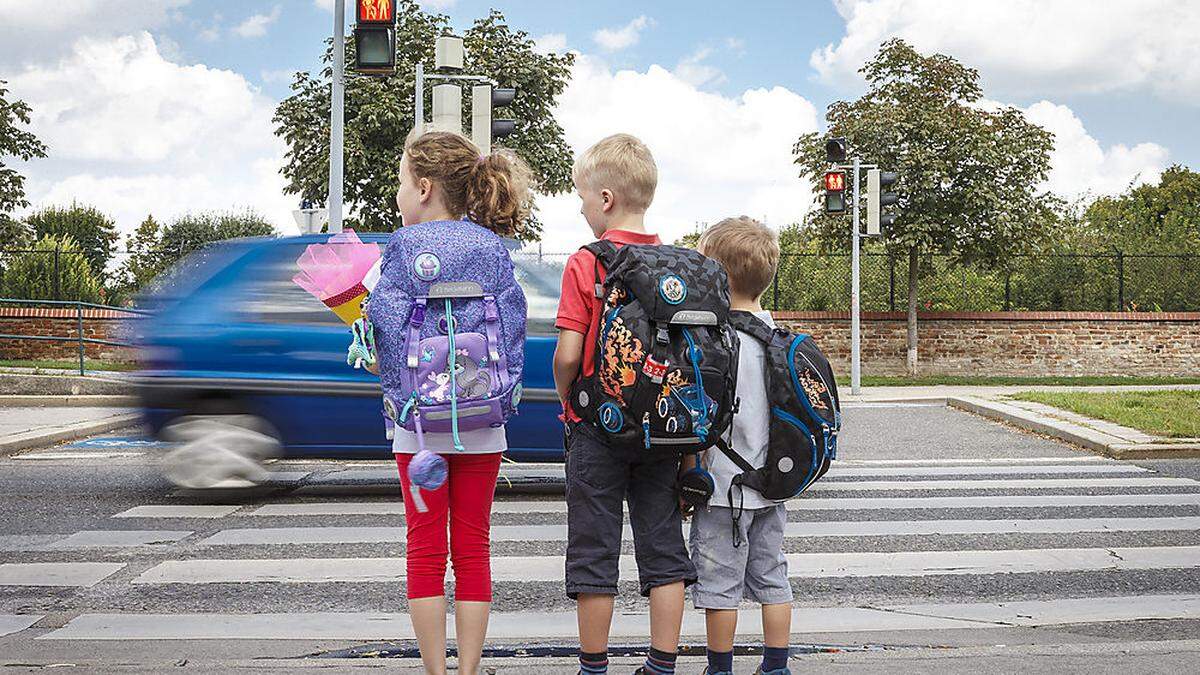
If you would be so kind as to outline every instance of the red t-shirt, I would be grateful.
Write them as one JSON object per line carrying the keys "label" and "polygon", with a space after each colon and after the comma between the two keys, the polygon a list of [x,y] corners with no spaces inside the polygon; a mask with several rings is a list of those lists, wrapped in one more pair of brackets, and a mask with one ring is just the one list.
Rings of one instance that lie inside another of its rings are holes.
{"label": "red t-shirt", "polygon": [[[589,251],[581,249],[569,257],[565,266],[562,283],[561,296],[555,326],[561,330],[571,330],[585,335],[584,350],[580,376],[593,375],[597,335],[599,323],[596,319],[602,309],[602,299],[595,297],[595,256]],[[662,243],[657,235],[616,229],[607,231],[601,236],[601,240],[609,241],[619,247],[625,244],[658,245]],[[568,404],[563,413],[573,422],[581,421]],[[605,270],[600,267],[600,282],[604,282]]]}

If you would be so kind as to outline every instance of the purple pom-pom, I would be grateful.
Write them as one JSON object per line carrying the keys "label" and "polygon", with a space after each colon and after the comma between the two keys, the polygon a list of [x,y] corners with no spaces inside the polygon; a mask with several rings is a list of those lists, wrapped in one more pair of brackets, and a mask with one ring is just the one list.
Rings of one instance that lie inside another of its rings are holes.
{"label": "purple pom-pom", "polygon": [[426,450],[422,450],[413,457],[408,467],[408,474],[410,483],[426,490],[438,490],[445,482],[448,475],[448,466],[446,460],[438,454]]}

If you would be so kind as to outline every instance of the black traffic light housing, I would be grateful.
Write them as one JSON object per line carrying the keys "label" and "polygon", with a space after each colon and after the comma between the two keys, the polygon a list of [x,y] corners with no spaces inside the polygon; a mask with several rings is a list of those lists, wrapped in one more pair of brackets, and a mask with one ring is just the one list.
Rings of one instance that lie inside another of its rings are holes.
{"label": "black traffic light housing", "polygon": [[825,191],[824,202],[825,213],[840,213],[845,212],[847,207],[846,191],[846,175],[844,171],[835,170],[824,173],[823,183]]}
{"label": "black traffic light housing", "polygon": [[380,75],[394,74],[396,62],[396,0],[356,0],[356,24],[354,29],[355,45],[356,45],[354,71],[361,74]]}
{"label": "black traffic light housing", "polygon": [[827,161],[831,163],[840,163],[845,161],[848,155],[848,143],[846,138],[842,137],[833,137],[826,141],[825,147]]}
{"label": "black traffic light housing", "polygon": [[[505,107],[511,105],[515,99],[517,92],[517,88],[493,87],[491,98],[491,107],[493,111],[497,108]],[[515,131],[516,125],[515,120],[508,118],[493,118],[491,124],[492,139],[497,139],[510,135]]]}

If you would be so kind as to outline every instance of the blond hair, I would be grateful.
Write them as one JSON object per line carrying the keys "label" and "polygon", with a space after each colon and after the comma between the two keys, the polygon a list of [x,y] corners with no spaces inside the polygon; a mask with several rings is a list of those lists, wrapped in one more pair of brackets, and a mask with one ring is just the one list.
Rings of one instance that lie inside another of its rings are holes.
{"label": "blond hair", "polygon": [[757,298],[771,285],[778,264],[780,253],[777,234],[773,229],[752,218],[742,216],[724,219],[705,230],[699,239],[697,247],[703,254],[720,262],[726,270],[732,291],[743,296]]}
{"label": "blond hair", "polygon": [[532,172],[522,160],[509,150],[497,149],[484,157],[472,142],[461,135],[449,132],[436,131],[420,134],[410,133],[404,148],[404,155],[413,177],[429,179],[441,187],[447,210],[456,217],[464,217],[503,236],[513,236],[523,229],[532,205]]}
{"label": "blond hair", "polygon": [[606,137],[589,148],[578,157],[573,168],[573,178],[577,187],[582,186],[597,190],[609,189],[626,203],[628,210],[635,212],[645,212],[652,202],[657,184],[657,168],[650,150],[637,138],[629,134],[620,133]]}

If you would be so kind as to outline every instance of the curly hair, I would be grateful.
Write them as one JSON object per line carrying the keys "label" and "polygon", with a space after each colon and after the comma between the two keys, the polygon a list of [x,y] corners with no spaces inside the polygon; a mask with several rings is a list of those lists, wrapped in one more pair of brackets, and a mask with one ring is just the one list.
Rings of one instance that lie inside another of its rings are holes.
{"label": "curly hair", "polygon": [[456,217],[464,217],[502,236],[513,237],[524,228],[532,206],[532,171],[513,151],[498,148],[484,157],[472,142],[461,135],[450,132],[436,131],[418,134],[414,131],[406,142],[403,154],[414,177],[428,179],[440,186],[448,210]]}

